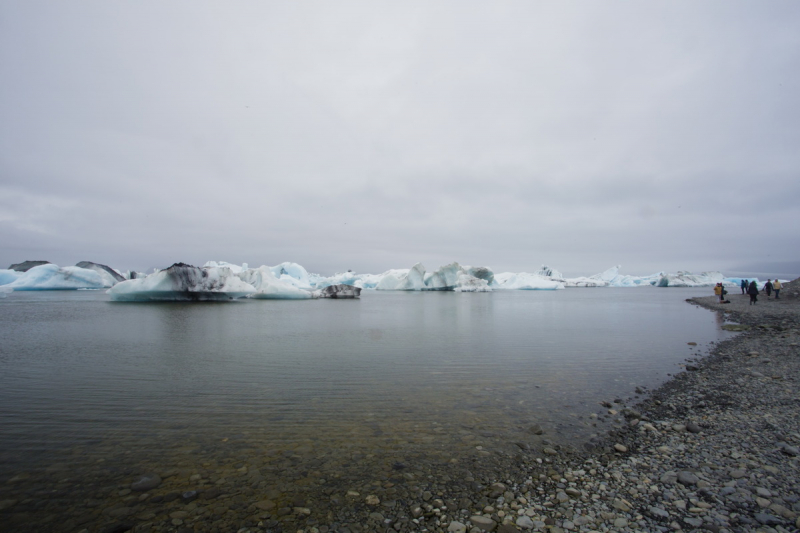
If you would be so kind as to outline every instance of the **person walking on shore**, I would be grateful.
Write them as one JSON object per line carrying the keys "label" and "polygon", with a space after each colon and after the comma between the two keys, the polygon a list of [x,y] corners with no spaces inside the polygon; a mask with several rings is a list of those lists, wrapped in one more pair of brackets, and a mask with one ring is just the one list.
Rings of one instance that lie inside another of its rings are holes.
{"label": "person walking on shore", "polygon": [[722,285],[721,283],[717,283],[714,288],[714,292],[715,296],[717,296],[718,301],[721,302],[723,297],[722,294]]}
{"label": "person walking on shore", "polygon": [[750,296],[750,300],[749,304],[752,305],[756,303],[759,290],[757,286],[755,281],[751,281],[748,289],[748,293]]}
{"label": "person walking on shore", "polygon": [[775,293],[775,300],[779,299],[779,293],[782,287],[780,281],[776,278],[774,283],[773,284],[773,289]]}
{"label": "person walking on shore", "polygon": [[746,294],[746,291],[748,287],[748,282],[746,279],[742,279],[741,282],[740,286],[742,295]]}
{"label": "person walking on shore", "polygon": [[767,295],[768,299],[770,298],[773,287],[773,286],[770,279],[768,279],[763,288]]}

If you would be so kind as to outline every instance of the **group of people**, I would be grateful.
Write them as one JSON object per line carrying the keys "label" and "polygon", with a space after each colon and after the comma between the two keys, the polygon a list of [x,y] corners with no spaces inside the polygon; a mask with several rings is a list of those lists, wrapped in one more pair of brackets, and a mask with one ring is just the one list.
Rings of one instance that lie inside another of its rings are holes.
{"label": "group of people", "polygon": [[[743,279],[740,286],[743,294],[747,293],[750,297],[750,305],[756,304],[759,290],[755,281],[750,281]],[[779,295],[781,288],[781,284],[777,277],[774,281],[769,278],[762,289],[766,293],[768,300],[774,290],[775,295],[775,299],[780,299]],[[720,297],[720,301],[722,302],[724,298],[724,293]],[[718,285],[721,287],[721,291],[725,291],[720,282]],[[715,289],[715,294],[719,294],[716,288]]]}

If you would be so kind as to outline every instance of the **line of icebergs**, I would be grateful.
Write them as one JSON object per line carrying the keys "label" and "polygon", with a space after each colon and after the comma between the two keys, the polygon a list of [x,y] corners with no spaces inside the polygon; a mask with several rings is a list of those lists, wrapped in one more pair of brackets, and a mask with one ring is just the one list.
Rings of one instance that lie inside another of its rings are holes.
{"label": "line of icebergs", "polygon": [[713,286],[720,282],[730,286],[738,286],[742,278],[725,278],[721,272],[705,272],[698,274],[680,271],[674,275],[661,272],[647,276],[621,275],[619,265],[589,277],[565,278],[561,273],[545,265],[534,273],[494,273],[491,268],[463,266],[454,262],[429,273],[420,262],[408,269],[393,269],[380,274],[357,274],[351,271],[327,277],[311,273],[297,263],[285,262],[275,266],[263,266],[256,268],[224,262],[209,261],[201,267],[178,263],[148,275],[131,271],[123,272],[98,263],[81,262],[74,266],[61,267],[44,261],[28,261],[0,270],[0,298],[12,291],[51,290],[106,289],[112,299],[118,301],[206,300],[225,300],[242,298],[273,299],[358,298],[362,289],[386,291],[431,291],[486,292],[498,290],[561,290],[567,287],[629,287],[646,286],[669,287],[692,287]]}

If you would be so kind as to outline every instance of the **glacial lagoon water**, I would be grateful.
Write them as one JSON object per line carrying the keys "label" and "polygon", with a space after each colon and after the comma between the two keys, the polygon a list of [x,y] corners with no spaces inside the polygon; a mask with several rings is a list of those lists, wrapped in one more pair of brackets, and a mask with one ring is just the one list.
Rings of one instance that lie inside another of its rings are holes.
{"label": "glacial lagoon water", "polygon": [[[225,303],[113,303],[102,291],[14,292],[0,302],[0,480],[67,476],[74,484],[124,486],[125,476],[181,466],[258,462],[266,473],[272,457],[292,458],[274,470],[275,484],[307,478],[309,470],[322,470],[325,477],[340,476],[352,461],[388,456],[387,461],[457,462],[481,449],[485,454],[547,439],[557,443],[579,443],[608,428],[599,401],[619,398],[635,402],[635,387],[656,387],[681,369],[681,363],[726,336],[716,315],[686,303],[684,298],[708,294],[711,289],[645,288],[476,293],[363,291],[361,300],[271,301],[244,300]],[[535,423],[545,430],[541,437],[529,431]],[[326,474],[320,462],[337,465]],[[302,474],[288,476],[287,467]]]}

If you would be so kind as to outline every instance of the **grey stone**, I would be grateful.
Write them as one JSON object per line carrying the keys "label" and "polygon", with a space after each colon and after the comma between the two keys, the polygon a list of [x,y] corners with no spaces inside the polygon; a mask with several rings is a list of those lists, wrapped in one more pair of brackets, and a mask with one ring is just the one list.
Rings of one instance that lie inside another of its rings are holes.
{"label": "grey stone", "polygon": [[484,531],[492,531],[497,527],[497,523],[489,517],[478,515],[474,515],[470,517],[470,522],[476,527]]}
{"label": "grey stone", "polygon": [[703,520],[699,518],[692,517],[688,517],[683,520],[688,524],[693,527],[698,528],[703,525]]}
{"label": "grey stone", "polygon": [[515,523],[519,527],[525,529],[534,529],[534,521],[529,517],[524,515],[519,517],[518,517]]}
{"label": "grey stone", "polygon": [[452,521],[448,527],[447,531],[450,533],[466,533],[467,529],[466,525],[462,523],[457,521]]}
{"label": "grey stone", "polygon": [[730,476],[734,479],[739,479],[745,476],[746,475],[746,471],[742,469],[734,469],[730,471]]}
{"label": "grey stone", "polygon": [[691,472],[687,471],[680,471],[677,476],[677,481],[684,485],[696,485],[700,479],[696,475]]}
{"label": "grey stone", "polygon": [[131,484],[130,489],[137,491],[147,491],[158,487],[162,483],[162,479],[156,474],[146,474],[136,481]]}
{"label": "grey stone", "polygon": [[692,422],[688,422],[686,425],[686,430],[691,433],[696,434],[701,432],[702,430],[699,425],[696,424]]}
{"label": "grey stone", "polygon": [[669,520],[670,518],[669,512],[664,509],[657,507],[649,507],[649,514],[654,518],[661,520]]}
{"label": "grey stone", "polygon": [[753,516],[759,523],[770,526],[773,525],[778,525],[782,523],[781,519],[773,515],[765,513],[755,513]]}

